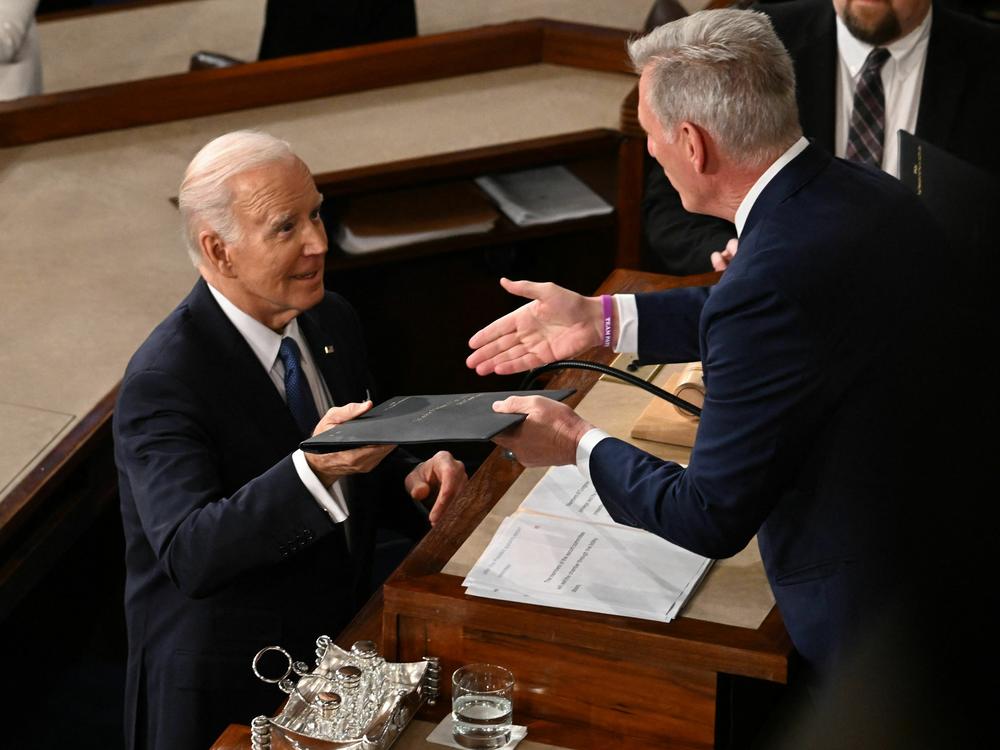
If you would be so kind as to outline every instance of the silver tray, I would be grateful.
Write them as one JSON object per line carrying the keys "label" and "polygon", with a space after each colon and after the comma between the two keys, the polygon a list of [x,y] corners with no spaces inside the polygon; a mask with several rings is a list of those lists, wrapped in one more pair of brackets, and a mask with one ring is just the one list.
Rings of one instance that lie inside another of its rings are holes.
{"label": "silver tray", "polygon": [[[437,658],[427,657],[416,663],[384,663],[379,656],[372,663],[338,647],[325,635],[317,639],[316,664],[311,670],[303,661],[295,662],[285,649],[275,646],[262,649],[253,659],[253,670],[260,680],[277,685],[289,698],[275,717],[257,716],[251,724],[252,750],[384,750],[390,747],[424,703],[433,705],[439,694],[440,665]],[[258,671],[259,661],[267,652],[278,652],[288,659],[288,670],[279,678],[267,678]],[[345,683],[338,681],[338,672],[343,667],[357,667],[352,674],[362,676],[356,688],[344,690]],[[343,695],[341,706],[330,713],[331,693]],[[293,673],[298,677],[297,681],[290,678]]]}

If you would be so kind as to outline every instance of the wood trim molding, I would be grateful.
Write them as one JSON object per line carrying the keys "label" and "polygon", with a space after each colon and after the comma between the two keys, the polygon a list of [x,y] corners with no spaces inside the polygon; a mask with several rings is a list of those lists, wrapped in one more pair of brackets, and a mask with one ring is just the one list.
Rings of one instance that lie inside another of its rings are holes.
{"label": "wood trim molding", "polygon": [[537,165],[541,161],[560,162],[576,158],[590,156],[615,149],[621,138],[616,131],[604,129],[591,129],[570,134],[551,136],[510,143],[492,145],[430,156],[315,174],[314,178],[319,189],[327,196],[359,193],[386,188],[390,183],[393,189],[495,171],[508,171]]}
{"label": "wood trim molding", "polygon": [[227,68],[195,71],[128,82],[24,98],[0,104],[0,146],[22,145],[85,134],[205,116],[260,106],[279,104],[544,62],[628,74],[623,51],[628,31],[535,19],[421,37],[410,38],[251,63]]}

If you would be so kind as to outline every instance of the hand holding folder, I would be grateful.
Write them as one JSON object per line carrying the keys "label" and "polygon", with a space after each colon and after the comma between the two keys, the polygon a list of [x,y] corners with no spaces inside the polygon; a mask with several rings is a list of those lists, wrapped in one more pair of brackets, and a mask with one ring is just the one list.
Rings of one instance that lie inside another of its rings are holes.
{"label": "hand holding folder", "polygon": [[487,441],[500,432],[524,420],[525,415],[495,413],[491,404],[512,395],[538,395],[561,401],[573,393],[574,389],[551,390],[486,392],[456,394],[403,396],[392,398],[352,420],[335,426],[302,442],[299,447],[306,453],[328,453],[369,445],[400,445],[413,444]]}

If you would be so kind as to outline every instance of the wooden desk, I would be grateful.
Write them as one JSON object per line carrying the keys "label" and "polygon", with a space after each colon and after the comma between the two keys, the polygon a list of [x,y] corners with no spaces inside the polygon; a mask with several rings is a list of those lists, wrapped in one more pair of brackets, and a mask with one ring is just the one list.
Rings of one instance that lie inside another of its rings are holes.
{"label": "wooden desk", "polygon": [[[441,657],[444,674],[469,661],[496,661],[510,667],[519,678],[514,707],[521,723],[528,723],[533,739],[573,748],[624,747],[714,747],[726,717],[718,709],[723,697],[719,684],[728,674],[786,683],[792,646],[776,608],[755,631],[681,617],[668,624],[582,612],[573,612],[465,596],[460,579],[440,572],[522,471],[494,450],[447,515],[419,545],[337,641],[345,647],[360,637],[376,639],[389,660],[410,661],[427,654]],[[683,285],[713,283],[717,274],[682,279],[616,269],[601,288],[601,293],[646,291]],[[578,388],[568,403],[577,404],[597,379],[593,373],[566,371],[553,377],[549,386]],[[446,693],[436,707],[425,710],[423,717],[439,720],[450,705]],[[232,730],[215,748],[240,748],[238,730]],[[609,362],[609,353],[595,349],[585,359]]]}

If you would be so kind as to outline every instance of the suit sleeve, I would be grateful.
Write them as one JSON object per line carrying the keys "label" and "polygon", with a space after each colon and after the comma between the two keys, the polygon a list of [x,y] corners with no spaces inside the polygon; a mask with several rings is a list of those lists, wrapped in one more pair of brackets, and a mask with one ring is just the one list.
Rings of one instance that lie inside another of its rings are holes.
{"label": "suit sleeve", "polygon": [[734,225],[715,217],[690,213],[683,208],[680,197],[654,160],[647,159],[645,189],[642,201],[643,234],[650,267],[656,271],[673,275],[692,275],[713,271],[710,257],[712,252],[724,250],[728,240],[737,236]]}
{"label": "suit sleeve", "polygon": [[636,305],[638,316],[638,353],[642,361],[653,363],[674,363],[698,361],[701,357],[698,338],[698,331],[701,312],[710,292],[708,287],[690,287],[636,295]]}
{"label": "suit sleeve", "polygon": [[650,531],[710,559],[728,557],[742,550],[763,523],[808,444],[810,432],[818,419],[822,365],[816,361],[814,341],[798,306],[759,280],[735,280],[716,290],[705,304],[703,325],[705,373],[708,387],[696,442],[688,468],[656,458],[618,439],[603,439],[592,453],[590,467],[593,483],[614,520]]}
{"label": "suit sleeve", "polygon": [[231,494],[226,495],[220,473],[224,448],[214,442],[200,415],[207,413],[187,386],[171,374],[146,369],[130,376],[123,384],[115,416],[119,465],[127,478],[145,536],[168,577],[188,596],[200,597],[212,594],[245,572],[280,562],[299,546],[320,538],[336,528],[298,478],[290,454]]}

